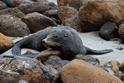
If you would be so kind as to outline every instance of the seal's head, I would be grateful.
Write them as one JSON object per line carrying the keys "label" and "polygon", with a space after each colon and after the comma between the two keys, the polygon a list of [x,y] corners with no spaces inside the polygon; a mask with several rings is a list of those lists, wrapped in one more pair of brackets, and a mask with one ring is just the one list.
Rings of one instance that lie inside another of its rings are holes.
{"label": "seal's head", "polygon": [[58,29],[53,31],[43,40],[43,45],[46,47],[55,48],[60,49],[69,45],[68,42],[71,42],[71,37],[69,36],[72,36],[70,32],[67,30]]}

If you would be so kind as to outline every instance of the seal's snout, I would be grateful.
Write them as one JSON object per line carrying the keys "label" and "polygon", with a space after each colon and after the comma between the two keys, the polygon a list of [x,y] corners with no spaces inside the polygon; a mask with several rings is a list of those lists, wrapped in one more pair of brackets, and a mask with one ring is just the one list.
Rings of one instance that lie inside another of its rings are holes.
{"label": "seal's snout", "polygon": [[42,42],[44,45],[46,43],[46,39],[45,38]]}
{"label": "seal's snout", "polygon": [[45,41],[42,41],[43,44],[45,44]]}

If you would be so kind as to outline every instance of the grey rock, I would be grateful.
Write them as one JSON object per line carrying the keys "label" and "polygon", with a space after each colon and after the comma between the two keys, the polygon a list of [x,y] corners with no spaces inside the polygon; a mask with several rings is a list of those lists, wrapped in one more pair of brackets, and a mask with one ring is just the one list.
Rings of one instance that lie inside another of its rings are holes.
{"label": "grey rock", "polygon": [[56,9],[58,8],[56,4],[52,2],[33,2],[35,3],[31,3],[23,4],[19,5],[18,9],[19,9],[24,13],[26,14],[34,12],[44,13],[46,11]]}
{"label": "grey rock", "polygon": [[0,83],[18,83],[18,82],[20,78],[20,74],[16,72],[9,72],[2,70],[0,70]]}
{"label": "grey rock", "polygon": [[83,60],[93,65],[96,65],[98,63],[96,59],[90,56],[81,54],[79,54],[75,56],[75,59],[78,59]]}
{"label": "grey rock", "polygon": [[58,71],[64,66],[70,62],[69,60],[63,60],[57,56],[50,56],[43,64],[49,67],[50,68],[56,69]]}

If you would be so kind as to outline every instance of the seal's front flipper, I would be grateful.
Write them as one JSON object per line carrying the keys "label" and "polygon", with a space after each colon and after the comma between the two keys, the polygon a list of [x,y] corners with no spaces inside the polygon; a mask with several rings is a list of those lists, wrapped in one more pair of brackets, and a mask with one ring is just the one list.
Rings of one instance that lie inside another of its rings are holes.
{"label": "seal's front flipper", "polygon": [[36,57],[39,53],[35,53],[27,52],[25,54],[21,55],[3,55],[3,57],[13,58],[17,56],[23,57],[27,57],[32,58]]}
{"label": "seal's front flipper", "polygon": [[94,50],[87,47],[85,47],[87,52],[87,54],[103,54],[113,52],[113,50],[111,49],[97,50]]}
{"label": "seal's front flipper", "polygon": [[13,55],[3,55],[3,57],[11,58],[15,58],[14,57]]}

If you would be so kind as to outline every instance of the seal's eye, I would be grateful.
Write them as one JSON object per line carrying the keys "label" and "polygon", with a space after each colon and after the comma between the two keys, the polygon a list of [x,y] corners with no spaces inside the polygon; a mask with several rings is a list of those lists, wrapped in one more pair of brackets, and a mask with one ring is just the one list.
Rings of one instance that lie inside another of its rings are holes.
{"label": "seal's eye", "polygon": [[52,36],[55,38],[58,38],[58,36],[56,35]]}
{"label": "seal's eye", "polygon": [[64,37],[68,37],[68,35],[66,34],[64,34]]}

